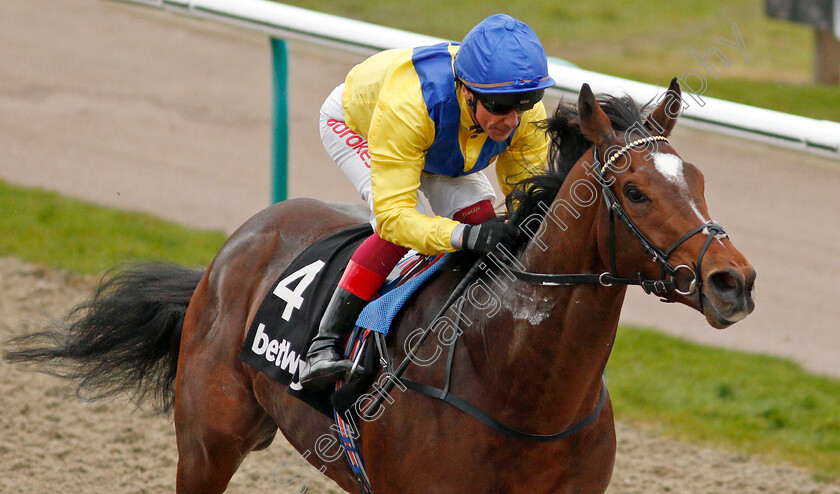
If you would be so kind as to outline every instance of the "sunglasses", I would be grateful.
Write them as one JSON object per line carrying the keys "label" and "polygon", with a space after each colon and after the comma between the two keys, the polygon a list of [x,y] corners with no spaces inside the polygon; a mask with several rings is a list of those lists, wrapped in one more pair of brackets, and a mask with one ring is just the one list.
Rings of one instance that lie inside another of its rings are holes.
{"label": "sunglasses", "polygon": [[540,90],[527,93],[512,93],[488,94],[478,93],[474,91],[470,90],[473,95],[485,108],[490,113],[496,115],[506,115],[513,111],[524,112],[533,108],[542,98],[544,91]]}

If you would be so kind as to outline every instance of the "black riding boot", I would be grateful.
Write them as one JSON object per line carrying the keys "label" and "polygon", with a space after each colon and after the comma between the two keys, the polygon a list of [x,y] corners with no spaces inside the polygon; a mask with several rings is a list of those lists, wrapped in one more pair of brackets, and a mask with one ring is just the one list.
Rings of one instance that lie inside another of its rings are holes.
{"label": "black riding boot", "polygon": [[[340,343],[354,327],[357,317],[368,302],[341,287],[337,287],[327,307],[320,324],[318,334],[313,340],[307,354],[306,359],[308,365],[305,372],[300,375],[300,384],[305,388],[322,388],[333,382],[346,377],[352,367],[352,362],[344,358]],[[362,367],[357,367],[356,373],[363,373]]]}

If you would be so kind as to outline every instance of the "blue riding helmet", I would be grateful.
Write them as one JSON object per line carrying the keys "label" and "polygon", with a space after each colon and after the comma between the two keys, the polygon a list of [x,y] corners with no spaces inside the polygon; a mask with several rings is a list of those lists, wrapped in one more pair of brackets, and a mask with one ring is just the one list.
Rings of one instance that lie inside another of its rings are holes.
{"label": "blue riding helmet", "polygon": [[495,105],[500,109],[511,108],[527,109],[534,106],[542,97],[546,88],[553,87],[556,82],[548,75],[546,54],[538,38],[532,29],[524,23],[506,14],[496,14],[483,20],[466,35],[455,58],[454,69],[456,77],[492,111]]}

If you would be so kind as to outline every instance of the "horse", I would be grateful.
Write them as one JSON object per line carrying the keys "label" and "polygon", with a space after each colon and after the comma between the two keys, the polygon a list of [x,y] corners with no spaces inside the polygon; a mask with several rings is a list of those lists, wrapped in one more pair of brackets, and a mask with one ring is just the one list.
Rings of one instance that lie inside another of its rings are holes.
{"label": "horse", "polygon": [[[438,336],[418,345],[416,328],[435,327],[435,314],[463,277],[471,255],[461,252],[436,273],[395,319],[386,345],[393,359],[415,359],[405,369],[404,380],[442,386],[496,423],[494,428],[449,404],[406,388],[396,376],[375,420],[358,420],[360,444],[372,490],[377,493],[604,493],[612,475],[616,450],[613,408],[602,377],[613,345],[627,286],[638,285],[666,301],[680,303],[701,312],[712,327],[723,329],[752,313],[755,270],[708,213],[701,170],[680,157],[667,139],[677,121],[682,101],[676,78],[652,112],[627,97],[597,96],[584,83],[575,106],[564,102],[543,125],[551,140],[547,170],[526,180],[508,197],[511,219],[525,232],[523,244],[497,269],[480,272],[470,287],[481,287],[485,298],[475,296],[459,305],[457,338]],[[150,401],[159,412],[174,411],[178,456],[176,485],[178,493],[221,493],[249,452],[269,447],[278,429],[303,457],[349,493],[363,492],[347,462],[339,457],[331,420],[287,393],[287,387],[262,375],[236,358],[261,301],[290,261],[316,240],[367,221],[365,209],[297,198],[273,205],[252,217],[228,238],[206,271],[168,265],[142,265],[108,278],[63,326],[20,338],[4,353],[7,361],[48,364],[47,371],[79,381],[79,391],[94,399],[125,392],[139,405]],[[449,359],[437,358],[449,347]]]}

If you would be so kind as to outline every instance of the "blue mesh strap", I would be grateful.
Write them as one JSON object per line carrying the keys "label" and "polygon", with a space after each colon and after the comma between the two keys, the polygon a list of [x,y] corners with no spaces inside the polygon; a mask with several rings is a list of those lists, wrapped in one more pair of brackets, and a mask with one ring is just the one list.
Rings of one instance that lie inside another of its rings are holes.
{"label": "blue mesh strap", "polygon": [[392,290],[379,298],[368,304],[357,319],[356,324],[361,327],[387,335],[393,320],[404,304],[425,281],[440,268],[448,254],[438,258],[434,263],[414,278]]}

